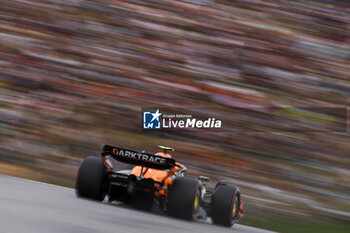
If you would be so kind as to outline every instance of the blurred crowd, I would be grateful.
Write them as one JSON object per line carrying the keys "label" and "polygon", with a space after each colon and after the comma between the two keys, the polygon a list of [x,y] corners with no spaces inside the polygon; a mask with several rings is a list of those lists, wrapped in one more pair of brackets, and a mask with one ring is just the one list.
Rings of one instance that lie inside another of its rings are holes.
{"label": "blurred crowd", "polygon": [[[333,206],[349,204],[350,174],[350,139],[347,132],[346,115],[350,99],[350,2],[343,0],[295,0],[236,0],[182,0],[147,1],[139,0],[0,0],[0,162],[44,170],[50,177],[58,177],[71,185],[77,167],[82,157],[98,152],[104,143],[112,143],[151,151],[160,142],[176,148],[178,157],[195,167],[208,169],[224,176],[283,189],[293,189],[311,196],[317,195],[335,198]],[[180,130],[168,132],[146,132],[141,130],[141,107],[163,107],[180,109],[185,113],[197,114],[202,117],[214,117],[223,121],[223,130]]]}

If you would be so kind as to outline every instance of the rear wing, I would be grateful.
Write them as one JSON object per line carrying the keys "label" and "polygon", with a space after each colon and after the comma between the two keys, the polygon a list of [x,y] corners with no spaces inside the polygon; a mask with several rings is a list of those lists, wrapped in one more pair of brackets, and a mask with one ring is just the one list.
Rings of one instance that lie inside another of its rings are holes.
{"label": "rear wing", "polygon": [[102,156],[110,155],[113,158],[121,162],[136,165],[152,168],[156,169],[163,170],[169,169],[175,166],[175,160],[171,158],[167,158],[153,154],[143,153],[127,149],[109,145],[105,145],[103,148]]}

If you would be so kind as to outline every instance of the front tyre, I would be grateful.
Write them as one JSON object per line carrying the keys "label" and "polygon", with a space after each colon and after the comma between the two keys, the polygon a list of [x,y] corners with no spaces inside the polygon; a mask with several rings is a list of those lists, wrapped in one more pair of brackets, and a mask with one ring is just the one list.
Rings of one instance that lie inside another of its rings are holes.
{"label": "front tyre", "polygon": [[197,179],[186,177],[177,177],[174,181],[170,190],[168,201],[167,211],[170,216],[187,220],[195,220],[195,216],[197,211],[199,210],[200,194],[201,183]]}
{"label": "front tyre", "polygon": [[238,187],[228,184],[219,184],[216,188],[213,195],[211,205],[211,216],[213,224],[229,227],[231,227],[234,223],[239,217],[240,203],[240,193]]}
{"label": "front tyre", "polygon": [[77,177],[76,184],[76,193],[78,197],[83,197],[100,201],[104,200],[105,193],[102,189],[103,184],[103,180],[105,176],[105,167],[104,167],[101,159],[93,156],[89,156],[83,160],[80,166]]}

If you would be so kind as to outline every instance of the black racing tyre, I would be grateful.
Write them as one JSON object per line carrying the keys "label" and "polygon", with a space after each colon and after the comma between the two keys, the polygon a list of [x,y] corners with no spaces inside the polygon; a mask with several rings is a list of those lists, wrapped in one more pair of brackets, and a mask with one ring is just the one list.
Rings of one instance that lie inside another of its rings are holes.
{"label": "black racing tyre", "polygon": [[101,201],[104,199],[105,193],[102,189],[103,184],[103,180],[105,176],[106,172],[101,159],[97,157],[89,156],[84,159],[81,164],[78,173],[76,183],[76,192],[77,196]]}
{"label": "black racing tyre", "polygon": [[229,227],[233,225],[237,217],[240,206],[240,193],[238,187],[228,184],[219,184],[216,188],[213,195],[211,205],[211,216],[213,224]]}
{"label": "black racing tyre", "polygon": [[197,179],[186,177],[180,177],[175,179],[169,191],[168,203],[167,207],[167,211],[170,216],[187,220],[194,220],[195,213],[199,207],[199,203],[201,184]]}

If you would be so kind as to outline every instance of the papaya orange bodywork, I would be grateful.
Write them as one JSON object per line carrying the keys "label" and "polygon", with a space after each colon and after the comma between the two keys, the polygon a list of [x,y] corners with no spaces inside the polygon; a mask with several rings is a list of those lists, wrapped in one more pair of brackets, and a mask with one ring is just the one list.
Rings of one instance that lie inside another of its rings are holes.
{"label": "papaya orange bodywork", "polygon": [[[168,172],[166,171],[154,169],[143,167],[143,170],[141,166],[136,166],[132,169],[131,174],[134,175],[138,177],[138,176],[142,175],[141,172],[142,170],[143,175],[144,178],[148,179],[152,179],[157,182],[162,182],[164,178],[168,175]],[[166,184],[171,184],[171,178],[169,177],[163,182]]]}
{"label": "papaya orange bodywork", "polygon": [[[134,175],[137,177],[141,175],[143,175],[144,178],[149,179],[153,179],[155,182],[164,183],[164,187],[156,192],[162,195],[165,195],[168,188],[172,183],[172,177],[179,169],[180,168],[176,166],[171,169],[167,170],[161,170],[150,168],[139,166],[135,166],[132,170],[130,174]],[[171,155],[161,152],[159,152],[155,154],[161,156],[163,157],[170,158],[171,158]],[[177,165],[182,166],[184,166],[181,164],[176,162]]]}

